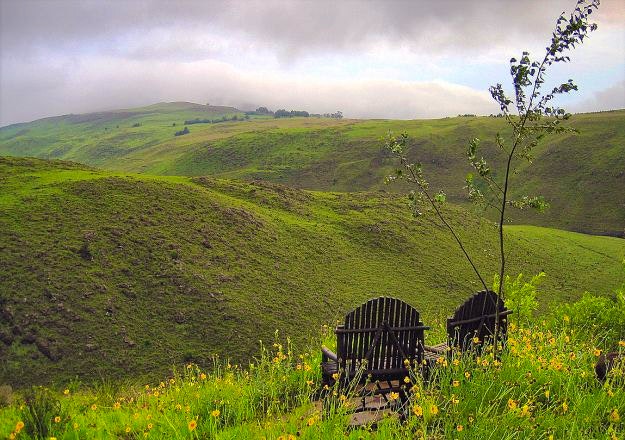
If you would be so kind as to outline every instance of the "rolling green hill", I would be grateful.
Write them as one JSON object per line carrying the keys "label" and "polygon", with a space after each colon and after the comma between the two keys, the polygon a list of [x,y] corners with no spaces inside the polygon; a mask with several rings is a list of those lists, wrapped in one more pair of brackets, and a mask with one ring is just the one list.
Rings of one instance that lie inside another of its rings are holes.
{"label": "rolling green hill", "polygon": [[[411,156],[422,161],[435,189],[443,188],[454,202],[464,201],[464,177],[469,170],[463,153],[469,139],[479,137],[488,156],[495,152],[494,138],[497,131],[506,132],[505,122],[500,118],[468,117],[407,121],[363,120],[337,120],[313,118],[276,119],[254,116],[249,120],[190,125],[190,134],[175,137],[185,120],[213,118],[237,114],[238,109],[223,107],[210,107],[188,103],[165,103],[143,108],[83,115],[69,115],[0,128],[0,154],[71,160],[115,171],[164,175],[202,176],[244,179],[260,179],[301,188],[328,191],[353,191],[372,190],[403,191],[402,187],[384,187],[383,178],[392,171],[396,163],[381,147],[380,137],[390,130],[410,133]],[[514,221],[598,234],[623,235],[625,226],[625,110],[575,115],[571,124],[582,132],[578,135],[566,134],[553,137],[537,148],[534,164],[522,180],[513,184],[517,195],[545,195],[553,207],[542,215],[518,213]]]}
{"label": "rolling green hill", "polygon": [[[353,194],[305,191],[261,181],[248,183],[204,177],[160,177],[97,170],[77,163],[0,157],[0,359],[0,383],[24,384],[43,383],[80,376],[84,380],[106,377],[159,377],[173,364],[189,360],[207,366],[213,354],[240,359],[258,352],[258,340],[272,341],[276,329],[299,345],[347,310],[373,295],[395,295],[412,303],[422,312],[425,322],[433,324],[479,288],[455,244],[431,215],[412,220],[401,196],[368,192]],[[625,253],[625,240],[607,237],[595,237],[542,228],[515,226],[507,229],[511,253],[511,272],[548,273],[540,298],[542,307],[578,297],[585,290],[607,295],[621,282],[620,263]],[[495,244],[495,225],[459,208],[447,206],[450,218],[463,234],[480,267],[489,268],[496,256],[489,251]]]}

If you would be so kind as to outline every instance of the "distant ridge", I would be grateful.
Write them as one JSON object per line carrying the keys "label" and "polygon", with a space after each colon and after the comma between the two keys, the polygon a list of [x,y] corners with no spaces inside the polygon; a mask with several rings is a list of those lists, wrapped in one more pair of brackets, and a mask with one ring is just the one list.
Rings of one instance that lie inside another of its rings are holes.
{"label": "distant ridge", "polygon": [[190,102],[180,101],[174,102],[161,102],[142,107],[130,108],[125,108],[75,114],[71,113],[62,115],[45,117],[28,122],[23,122],[15,123],[0,127],[1,130],[19,127],[34,123],[67,121],[75,123],[88,122],[100,120],[102,121],[113,120],[122,116],[128,117],[153,113],[168,113],[178,111],[188,111],[219,114],[226,113],[244,113],[234,107],[226,106],[204,105]]}
{"label": "distant ridge", "polygon": [[[381,139],[388,131],[409,133],[408,157],[421,161],[434,190],[444,190],[451,202],[466,203],[464,184],[467,173],[471,172],[465,154],[467,142],[474,137],[481,138],[482,154],[492,159],[491,169],[501,168],[496,159],[500,151],[494,142],[497,132],[506,133],[509,129],[503,118],[470,116],[427,120],[400,121],[394,120],[358,120],[305,117],[277,119],[269,114],[245,114],[233,107],[204,105],[185,102],[171,102],[114,111],[56,117],[0,129],[0,155],[23,156],[70,160],[110,170],[162,175],[209,176],[228,178],[264,180],[306,189],[332,191],[361,191],[365,190],[406,191],[406,186],[384,184],[385,177],[394,171],[397,162],[383,149]],[[520,177],[514,176],[513,197],[542,194],[552,206],[544,214],[522,211],[513,213],[515,223],[529,223],[587,233],[624,236],[625,230],[625,110],[574,115],[569,123],[580,134],[566,133],[550,136],[536,148],[533,164],[520,163]]]}

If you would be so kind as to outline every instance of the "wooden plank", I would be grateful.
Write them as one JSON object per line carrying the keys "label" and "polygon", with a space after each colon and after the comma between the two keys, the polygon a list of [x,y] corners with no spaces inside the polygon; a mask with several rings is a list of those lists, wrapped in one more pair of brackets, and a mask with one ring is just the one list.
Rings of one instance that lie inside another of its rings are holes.
{"label": "wooden plank", "polygon": [[[402,301],[398,301],[398,312],[397,319],[394,325],[396,327],[403,325],[409,324],[406,313],[408,305]],[[407,330],[397,330],[397,335],[398,341],[404,351],[408,354],[405,342],[406,340]],[[398,367],[402,365],[403,359],[398,359],[402,357],[398,352],[398,356],[394,360],[392,367]]]}
{"label": "wooden plank", "polygon": [[[382,322],[384,317],[384,313],[385,297],[381,297],[376,304],[376,307],[374,321],[373,325],[379,327]],[[380,362],[382,351],[383,334],[380,334],[379,340],[374,348],[373,362],[372,369],[381,369]]]}
{"label": "wooden plank", "polygon": [[394,332],[389,329],[389,325],[392,321],[394,317],[394,310],[396,302],[395,298],[386,298],[385,311],[383,323],[386,329],[385,334],[385,344],[383,347],[381,360],[382,364],[382,368],[390,368],[390,362],[393,355],[393,350],[392,350],[394,346],[392,337]]}
{"label": "wooden plank", "polygon": [[[364,327],[369,328],[371,325],[371,312],[372,302],[368,300],[366,305],[365,303],[364,318]],[[371,345],[371,333],[367,333],[363,335],[362,341],[363,353],[362,355],[364,359],[368,350]],[[370,368],[369,364],[366,368]]]}
{"label": "wooden plank", "polygon": [[[355,339],[353,345],[352,356],[355,361],[358,361],[362,359],[361,350],[362,341],[364,334],[361,332],[355,335]],[[355,311],[355,315],[354,319],[356,328],[360,329],[362,328],[361,315],[363,311],[363,306],[359,306]]]}

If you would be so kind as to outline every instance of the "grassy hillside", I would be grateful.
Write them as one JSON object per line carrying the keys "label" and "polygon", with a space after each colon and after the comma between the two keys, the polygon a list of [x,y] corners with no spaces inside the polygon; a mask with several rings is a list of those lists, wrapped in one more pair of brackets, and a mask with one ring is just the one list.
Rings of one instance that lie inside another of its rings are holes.
{"label": "grassy hillside", "polygon": [[[464,201],[464,177],[469,170],[464,154],[467,143],[473,137],[480,137],[489,158],[497,151],[493,141],[498,131],[505,132],[507,128],[502,118],[466,117],[411,121],[359,120],[336,120],[309,118],[281,120],[259,117],[244,121],[191,125],[189,135],[173,137],[185,119],[206,118],[206,112],[231,113],[237,109],[207,107],[186,103],[176,103],[117,112],[52,118],[0,128],[0,154],[72,160],[113,170],[162,175],[210,176],[226,178],[260,179],[307,189],[330,191],[355,191],[384,189],[388,191],[401,191],[406,188],[383,186],[384,177],[394,169],[395,162],[381,147],[380,137],[390,130],[410,133],[410,155],[423,163],[434,188],[443,188],[454,202]],[[553,207],[542,216],[518,212],[515,221],[590,233],[623,235],[625,223],[625,110],[600,113],[575,115],[571,124],[582,132],[578,135],[567,134],[552,137],[536,150],[536,158],[530,170],[514,186],[517,195],[543,194]]]}
{"label": "grassy hillside", "polygon": [[[0,162],[0,352],[0,383],[30,384],[79,376],[85,378],[162,375],[172,364],[192,361],[206,366],[213,354],[241,359],[258,352],[258,339],[272,340],[276,329],[299,345],[350,308],[375,295],[395,295],[416,305],[427,323],[436,323],[479,287],[457,248],[431,215],[411,220],[402,197],[387,194],[307,192],[265,182],[246,183],[209,178],[161,177],[98,171],[75,163],[1,157]],[[548,274],[540,301],[544,307],[578,297],[585,290],[608,295],[620,281],[620,262],[625,254],[625,241],[532,227],[511,227],[507,231],[512,252],[510,271],[532,274],[543,270]],[[460,227],[481,268],[492,268],[495,226],[459,208],[448,207],[452,223]]]}

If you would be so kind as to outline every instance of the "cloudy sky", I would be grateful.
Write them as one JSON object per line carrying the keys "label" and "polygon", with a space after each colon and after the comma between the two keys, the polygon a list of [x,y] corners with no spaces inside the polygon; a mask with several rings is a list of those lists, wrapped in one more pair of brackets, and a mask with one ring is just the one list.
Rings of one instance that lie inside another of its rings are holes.
{"label": "cloudy sky", "polygon": [[[187,101],[235,106],[244,110],[261,106],[324,112],[340,110],[350,118],[426,118],[467,113],[490,114],[498,111],[487,92],[489,86],[498,82],[509,85],[508,60],[526,50],[541,60],[559,13],[574,8],[574,0],[513,0],[303,1],[207,1],[124,0],[104,1],[32,0],[0,0],[0,125],[28,121],[46,116],[140,106],[162,101]],[[574,78],[581,90],[561,102],[571,111],[592,111],[625,107],[625,0],[602,0],[600,10],[591,16],[600,27],[585,44],[572,52],[572,63],[551,69],[552,85]]]}

